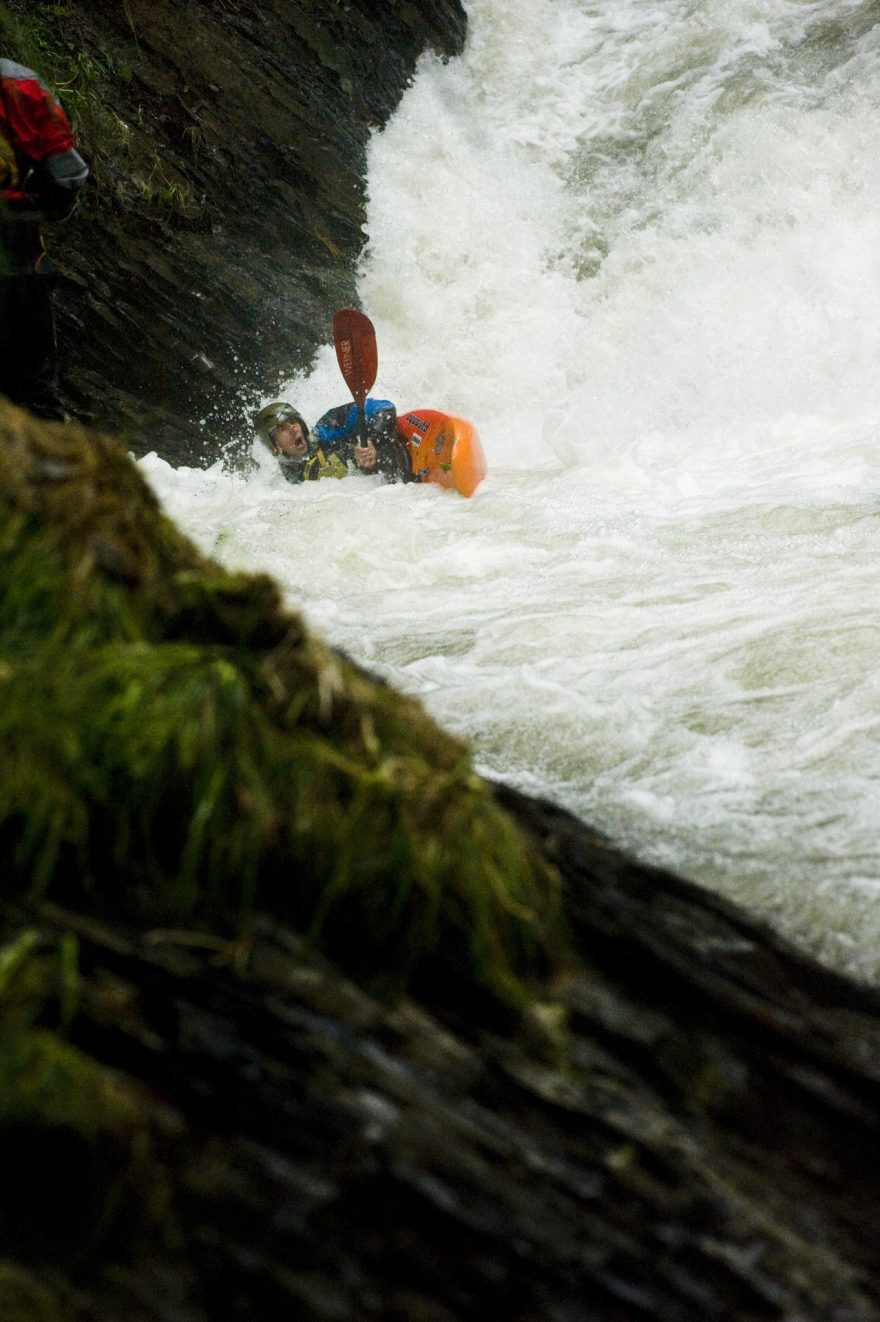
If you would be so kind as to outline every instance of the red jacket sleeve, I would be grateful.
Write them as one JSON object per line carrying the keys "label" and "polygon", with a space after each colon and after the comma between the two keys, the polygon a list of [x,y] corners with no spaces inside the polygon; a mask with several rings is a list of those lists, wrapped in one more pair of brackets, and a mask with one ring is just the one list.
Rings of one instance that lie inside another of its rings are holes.
{"label": "red jacket sleeve", "polygon": [[69,122],[60,105],[32,71],[19,68],[15,76],[3,78],[3,96],[2,107],[6,112],[8,134],[17,152],[34,160],[41,162],[52,156],[72,150],[74,143],[74,136]]}

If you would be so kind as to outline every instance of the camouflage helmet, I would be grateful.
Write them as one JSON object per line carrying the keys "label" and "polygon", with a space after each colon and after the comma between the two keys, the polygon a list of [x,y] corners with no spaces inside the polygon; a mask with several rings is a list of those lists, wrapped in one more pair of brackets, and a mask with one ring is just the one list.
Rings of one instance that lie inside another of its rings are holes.
{"label": "camouflage helmet", "polygon": [[308,443],[310,433],[308,426],[299,412],[289,404],[279,400],[264,407],[254,415],[253,421],[256,433],[259,438],[270,450],[274,450],[273,435],[278,426],[287,421],[297,421],[302,428],[303,434]]}

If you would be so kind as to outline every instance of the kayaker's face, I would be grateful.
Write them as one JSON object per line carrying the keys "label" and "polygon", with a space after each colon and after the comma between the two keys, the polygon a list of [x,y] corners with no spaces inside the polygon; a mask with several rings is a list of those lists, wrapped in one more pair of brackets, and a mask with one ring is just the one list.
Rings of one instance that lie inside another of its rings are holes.
{"label": "kayaker's face", "polygon": [[272,439],[275,452],[290,457],[297,457],[304,456],[307,452],[307,442],[301,424],[295,420],[289,420],[281,423],[276,427],[272,435]]}

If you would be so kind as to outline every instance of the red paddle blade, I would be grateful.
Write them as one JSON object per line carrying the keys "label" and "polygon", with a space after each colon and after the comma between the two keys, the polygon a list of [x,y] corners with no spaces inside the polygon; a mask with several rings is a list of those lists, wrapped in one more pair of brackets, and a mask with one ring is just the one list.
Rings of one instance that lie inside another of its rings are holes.
{"label": "red paddle blade", "polygon": [[333,321],[333,334],[338,362],[343,376],[358,404],[362,403],[375,381],[378,367],[377,345],[373,324],[365,314],[355,309],[348,308],[336,311]]}

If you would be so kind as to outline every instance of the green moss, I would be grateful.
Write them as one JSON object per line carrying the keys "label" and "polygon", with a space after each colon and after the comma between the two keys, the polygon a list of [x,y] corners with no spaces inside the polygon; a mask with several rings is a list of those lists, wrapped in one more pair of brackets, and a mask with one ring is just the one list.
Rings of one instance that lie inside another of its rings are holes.
{"label": "green moss", "polygon": [[35,930],[25,929],[15,940],[0,949],[0,1031],[8,1032],[12,1028],[30,1027],[43,1005],[52,983],[51,962],[38,956],[39,937]]}
{"label": "green moss", "polygon": [[6,893],[51,899],[160,924],[187,922],[239,937],[260,908],[292,923],[358,976],[395,989],[426,973],[477,982],[508,998],[523,995],[523,979],[551,959],[559,940],[557,882],[475,774],[466,748],[440,730],[415,703],[373,681],[307,634],[301,622],[284,611],[270,579],[228,574],[200,556],[161,515],[131,462],[109,443],[75,429],[53,434],[32,426],[0,455],[0,735],[5,771],[0,787],[0,846],[8,863]]}
{"label": "green moss", "polygon": [[530,858],[513,824],[493,804],[463,753],[447,768],[426,761],[418,746],[403,754],[367,753],[358,739],[342,746],[306,726],[279,730],[259,700],[262,684],[248,663],[225,650],[180,643],[132,644],[97,647],[82,669],[28,663],[17,666],[5,680],[0,729],[7,770],[0,788],[0,817],[16,838],[9,848],[14,873],[30,894],[130,913],[136,900],[145,919],[245,928],[257,905],[302,927],[350,966],[403,981],[421,959],[437,956],[455,931],[454,954],[500,988],[542,943],[542,920],[552,907],[553,880]]}
{"label": "green moss", "polygon": [[66,6],[61,3],[47,5],[18,0],[0,8],[0,32],[8,57],[36,70],[62,101],[67,112],[74,119],[81,115],[91,119],[99,107],[101,83],[106,79],[130,79],[130,70],[117,67],[109,52],[91,52],[85,48],[72,28]]}
{"label": "green moss", "polygon": [[53,1292],[41,1283],[36,1275],[11,1262],[0,1260],[0,1322],[64,1322],[64,1315],[60,1305]]}

